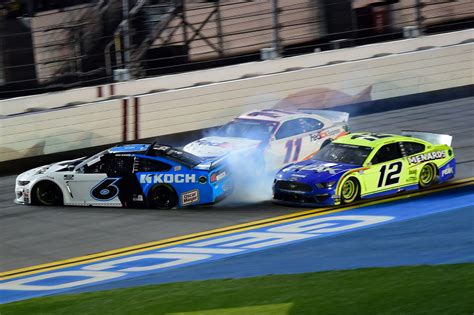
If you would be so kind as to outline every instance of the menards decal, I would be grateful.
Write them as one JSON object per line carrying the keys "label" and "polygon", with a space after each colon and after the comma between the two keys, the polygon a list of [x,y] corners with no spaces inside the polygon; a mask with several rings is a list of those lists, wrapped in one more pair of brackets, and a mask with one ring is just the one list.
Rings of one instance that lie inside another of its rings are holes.
{"label": "menards decal", "polygon": [[446,157],[446,155],[445,151],[433,151],[435,152],[431,152],[417,155],[409,157],[408,160],[410,164],[418,164],[427,161],[439,159],[442,159]]}

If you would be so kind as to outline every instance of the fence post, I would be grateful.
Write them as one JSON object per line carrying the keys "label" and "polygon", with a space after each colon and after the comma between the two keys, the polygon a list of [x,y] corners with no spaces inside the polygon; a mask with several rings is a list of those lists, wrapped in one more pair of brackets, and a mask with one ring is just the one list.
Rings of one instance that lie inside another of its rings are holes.
{"label": "fence post", "polygon": [[419,34],[419,35],[423,35],[423,23],[422,8],[423,4],[422,4],[421,0],[416,0],[415,4],[416,16],[416,21]]}
{"label": "fence post", "polygon": [[278,17],[279,11],[278,4],[278,0],[272,0],[272,31],[273,29],[272,36],[272,47],[275,52],[276,52],[277,56],[281,56],[281,45],[279,35],[279,26]]}

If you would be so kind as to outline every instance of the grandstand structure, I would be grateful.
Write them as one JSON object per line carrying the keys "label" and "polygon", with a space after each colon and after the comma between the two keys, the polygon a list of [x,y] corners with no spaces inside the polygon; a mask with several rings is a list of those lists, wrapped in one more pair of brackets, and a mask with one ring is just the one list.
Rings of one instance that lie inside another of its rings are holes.
{"label": "grandstand structure", "polygon": [[471,0],[385,0],[201,0],[109,0],[25,1],[1,1],[0,12],[0,98],[4,98],[90,85],[95,85],[113,81],[187,71],[265,58],[274,58],[322,50],[333,49],[447,30],[469,28],[474,26],[474,11]]}

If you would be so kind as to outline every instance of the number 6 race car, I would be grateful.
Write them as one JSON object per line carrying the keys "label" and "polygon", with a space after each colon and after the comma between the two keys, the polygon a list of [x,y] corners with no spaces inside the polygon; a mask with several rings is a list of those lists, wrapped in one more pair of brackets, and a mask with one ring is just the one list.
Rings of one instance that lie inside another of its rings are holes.
{"label": "number 6 race car", "polygon": [[301,110],[301,112],[293,112],[271,109],[255,110],[242,115],[223,126],[218,130],[215,136],[206,137],[188,144],[183,149],[188,152],[203,157],[213,157],[222,156],[228,153],[238,155],[240,160],[246,162],[258,160],[256,168],[276,171],[284,165],[308,158],[323,146],[329,143],[334,139],[347,133],[347,122],[350,114],[344,112],[320,110]]}
{"label": "number 6 race car", "polygon": [[277,173],[273,187],[274,199],[282,201],[322,205],[334,205],[350,203],[359,198],[366,198],[387,195],[410,190],[427,187],[435,183],[442,183],[455,176],[455,159],[451,143],[452,137],[447,135],[441,135],[417,132],[404,132],[405,136],[400,136],[387,134],[357,133],[350,134],[340,138],[322,149],[311,159],[290,165],[282,169]]}
{"label": "number 6 race car", "polygon": [[146,207],[162,209],[218,202],[232,192],[232,182],[223,166],[223,160],[205,160],[178,149],[163,145],[147,144],[130,144],[117,146],[99,153],[91,157],[61,162],[33,169],[19,175],[16,180],[16,203],[47,205],[103,206]]}

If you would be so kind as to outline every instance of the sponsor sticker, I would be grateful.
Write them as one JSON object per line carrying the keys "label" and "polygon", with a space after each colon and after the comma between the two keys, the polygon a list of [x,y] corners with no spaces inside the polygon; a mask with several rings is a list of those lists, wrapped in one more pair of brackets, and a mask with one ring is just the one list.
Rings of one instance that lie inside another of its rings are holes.
{"label": "sponsor sticker", "polygon": [[27,203],[29,203],[29,189],[25,188],[24,187],[23,192],[24,202]]}
{"label": "sponsor sticker", "polygon": [[454,173],[454,171],[452,167],[448,166],[442,171],[442,176],[444,176],[449,175]]}
{"label": "sponsor sticker", "polygon": [[303,168],[306,170],[314,171],[320,173],[327,172],[332,175],[336,174],[337,172],[331,167],[335,164],[329,163],[321,165],[311,165]]}
{"label": "sponsor sticker", "polygon": [[167,183],[195,183],[196,181],[196,175],[194,174],[140,174],[140,176],[139,180],[141,184],[146,184]]}
{"label": "sponsor sticker", "polygon": [[327,136],[327,133],[323,131],[319,132],[313,134],[310,134],[310,141],[312,142],[316,142],[321,139]]}
{"label": "sponsor sticker", "polygon": [[222,179],[226,176],[226,172],[224,171],[223,171],[216,176],[216,180],[218,181]]}
{"label": "sponsor sticker", "polygon": [[144,201],[143,195],[139,194],[140,195],[133,195],[133,201],[140,201],[140,202]]}
{"label": "sponsor sticker", "polygon": [[200,190],[196,189],[181,194],[181,202],[182,206],[188,205],[199,202],[199,191]]}
{"label": "sponsor sticker", "polygon": [[442,159],[446,157],[446,155],[445,151],[436,151],[432,152],[416,155],[408,158],[408,162],[411,164],[418,164],[424,162],[438,159]]}
{"label": "sponsor sticker", "polygon": [[331,137],[336,135],[339,133],[339,129],[335,129],[331,130],[326,130],[322,131],[312,134],[310,134],[310,141],[313,142],[317,142],[317,141],[327,137]]}

